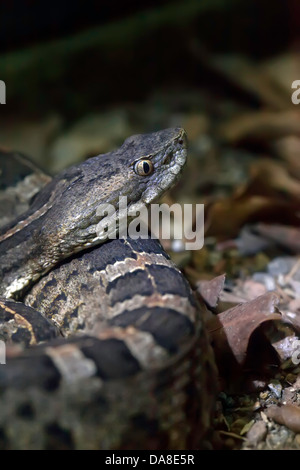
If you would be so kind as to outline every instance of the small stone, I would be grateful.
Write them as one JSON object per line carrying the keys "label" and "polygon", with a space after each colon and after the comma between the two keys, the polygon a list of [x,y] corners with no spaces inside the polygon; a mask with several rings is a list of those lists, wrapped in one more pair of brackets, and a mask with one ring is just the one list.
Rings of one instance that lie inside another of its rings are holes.
{"label": "small stone", "polygon": [[252,277],[253,280],[264,285],[267,291],[271,291],[276,289],[276,285],[274,277],[266,273],[260,272],[256,272]]}
{"label": "small stone", "polygon": [[268,271],[271,276],[278,276],[281,274],[285,275],[289,273],[295,264],[296,264],[297,260],[295,257],[278,257],[269,262],[268,267]]}
{"label": "small stone", "polygon": [[289,437],[289,431],[285,428],[282,426],[276,426],[276,427],[271,434],[270,432],[267,437],[267,442],[268,448],[276,450],[277,449],[283,448]]}
{"label": "small stone", "polygon": [[282,394],[282,386],[279,382],[274,380],[268,384],[268,388],[272,391],[276,398],[280,398]]}

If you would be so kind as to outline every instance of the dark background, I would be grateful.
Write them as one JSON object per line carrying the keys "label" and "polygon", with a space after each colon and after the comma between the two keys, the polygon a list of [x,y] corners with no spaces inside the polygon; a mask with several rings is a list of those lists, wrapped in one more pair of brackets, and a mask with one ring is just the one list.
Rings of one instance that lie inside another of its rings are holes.
{"label": "dark background", "polygon": [[203,58],[208,53],[240,53],[258,59],[277,54],[289,47],[298,48],[300,5],[296,0],[210,0],[161,1],[151,2],[147,0],[82,2],[47,2],[23,1],[2,2],[0,6],[0,78],[7,83],[7,97],[6,114],[20,113],[41,115],[50,110],[58,111],[71,118],[82,115],[87,111],[101,109],[105,106],[125,101],[142,101],[154,90],[180,86],[200,86],[209,84],[216,92],[224,91],[224,83],[220,84],[216,75],[207,66],[203,67]]}

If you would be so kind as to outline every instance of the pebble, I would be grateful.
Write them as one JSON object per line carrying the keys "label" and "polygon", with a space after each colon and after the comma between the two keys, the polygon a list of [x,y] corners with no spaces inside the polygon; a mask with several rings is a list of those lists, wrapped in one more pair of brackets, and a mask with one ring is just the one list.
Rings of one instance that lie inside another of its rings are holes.
{"label": "pebble", "polygon": [[283,448],[288,439],[290,434],[288,430],[282,426],[276,426],[276,429],[273,430],[273,432],[269,433],[267,437],[266,436],[266,441],[268,448],[276,450],[276,449]]}
{"label": "pebble", "polygon": [[268,388],[272,391],[276,398],[280,398],[282,394],[282,386],[280,382],[274,380],[268,384]]}

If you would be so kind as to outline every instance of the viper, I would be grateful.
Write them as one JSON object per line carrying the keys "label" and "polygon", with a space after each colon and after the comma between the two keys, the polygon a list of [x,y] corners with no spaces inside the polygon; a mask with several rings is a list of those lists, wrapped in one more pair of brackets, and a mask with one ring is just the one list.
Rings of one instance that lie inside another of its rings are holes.
{"label": "viper", "polygon": [[[0,449],[196,449],[202,446],[210,423],[216,388],[214,360],[204,327],[202,317],[205,307],[199,303],[185,278],[163,249],[158,240],[151,238],[110,237],[113,220],[118,220],[117,232],[124,216],[119,204],[120,197],[126,197],[129,210],[133,213],[152,203],[177,182],[186,161],[187,139],[184,129],[178,128],[129,137],[118,150],[88,159],[65,170],[52,179],[19,154],[3,150],[0,154],[1,169],[0,192],[2,227],[0,234],[0,339],[6,343],[6,364],[0,364]],[[114,207],[114,213],[106,215],[106,230],[99,228],[104,219],[99,207]]]}

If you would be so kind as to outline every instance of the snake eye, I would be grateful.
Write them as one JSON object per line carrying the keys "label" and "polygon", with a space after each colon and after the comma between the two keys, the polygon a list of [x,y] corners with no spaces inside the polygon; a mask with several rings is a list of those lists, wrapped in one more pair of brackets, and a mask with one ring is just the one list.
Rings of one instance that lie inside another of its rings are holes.
{"label": "snake eye", "polygon": [[148,159],[143,159],[145,160],[141,160],[135,163],[134,167],[134,171],[140,176],[147,176],[153,173],[154,167],[152,161]]}

